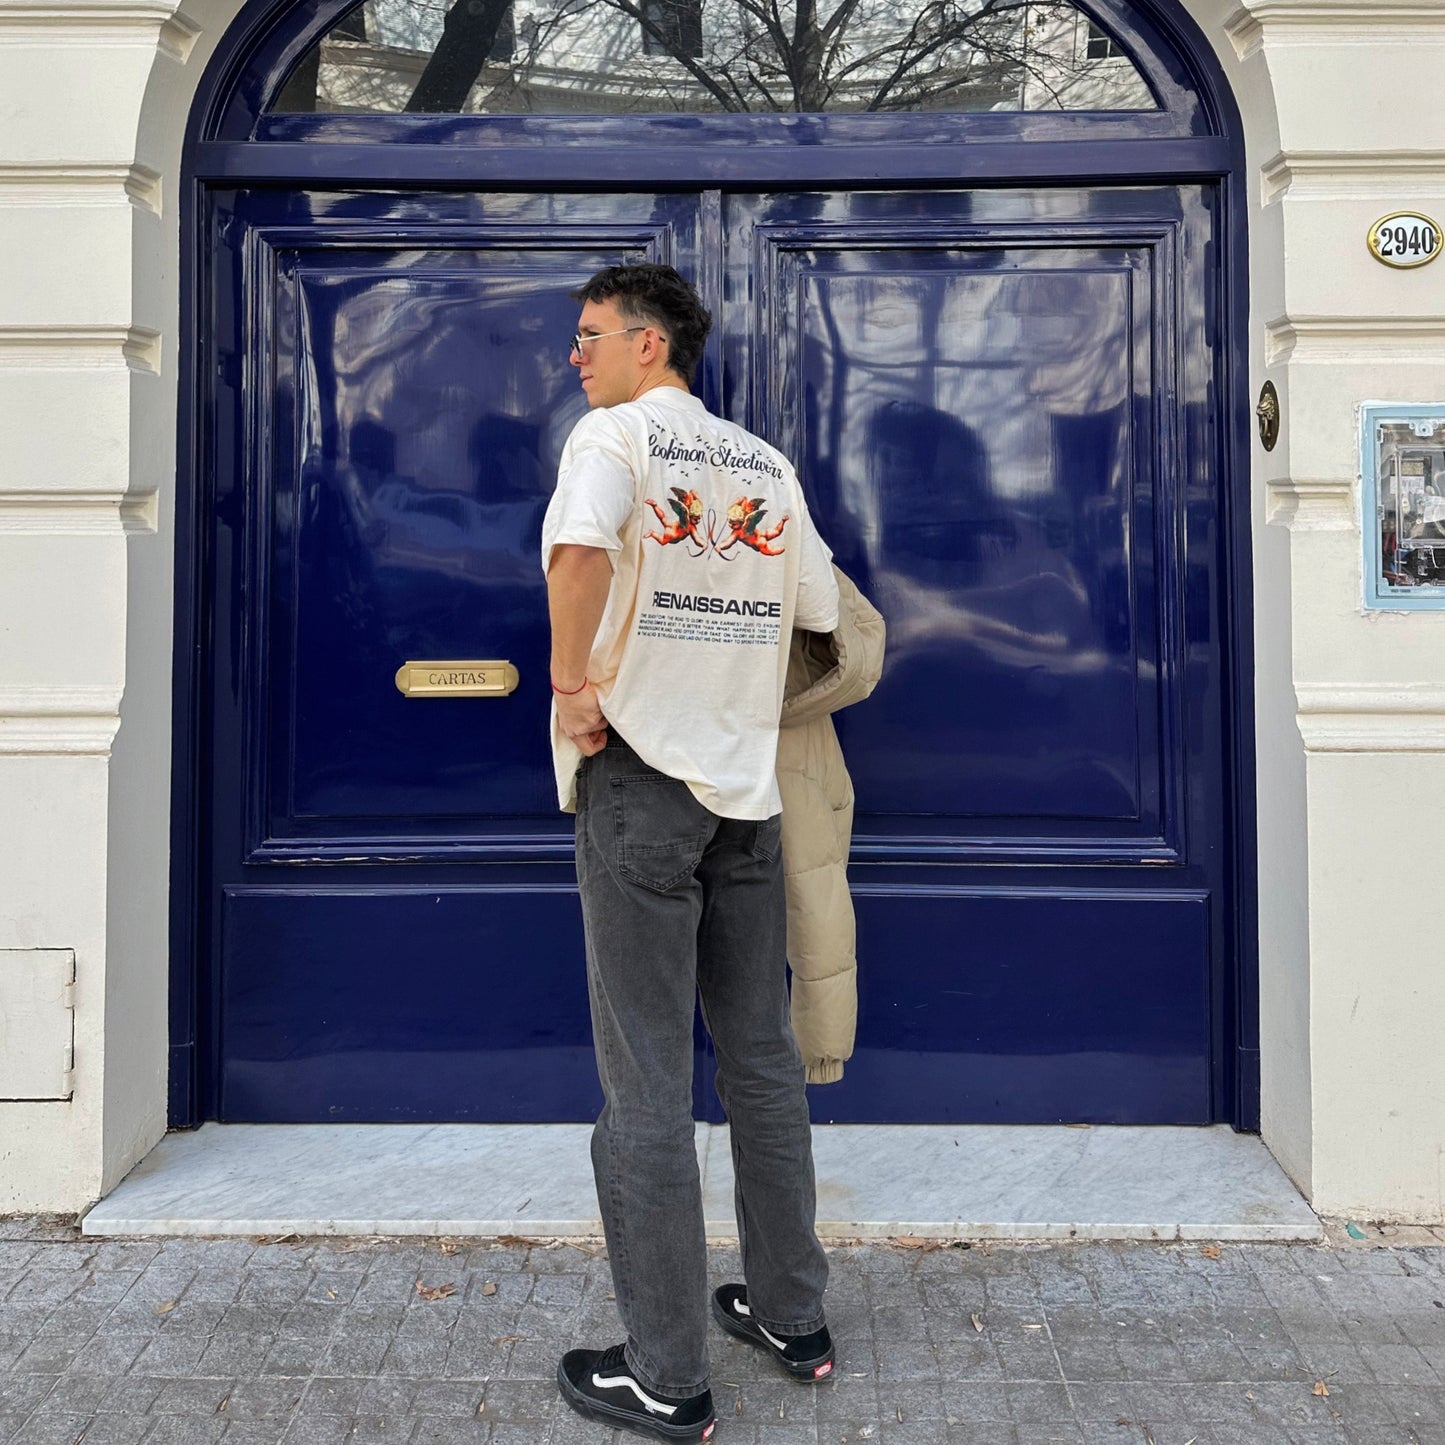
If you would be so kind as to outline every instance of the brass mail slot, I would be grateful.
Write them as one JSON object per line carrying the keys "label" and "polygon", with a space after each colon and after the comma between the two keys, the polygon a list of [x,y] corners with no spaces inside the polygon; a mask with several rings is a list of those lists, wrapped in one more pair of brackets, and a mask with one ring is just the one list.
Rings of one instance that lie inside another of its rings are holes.
{"label": "brass mail slot", "polygon": [[395,684],[400,692],[410,697],[502,697],[511,693],[518,685],[519,675],[515,666],[504,660],[422,660],[405,662],[395,673]]}

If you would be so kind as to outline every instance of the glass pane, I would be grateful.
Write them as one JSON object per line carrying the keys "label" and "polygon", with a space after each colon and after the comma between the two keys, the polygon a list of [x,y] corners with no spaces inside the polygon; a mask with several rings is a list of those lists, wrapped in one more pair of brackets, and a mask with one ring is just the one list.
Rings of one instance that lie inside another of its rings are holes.
{"label": "glass pane", "polygon": [[303,59],[271,106],[275,112],[592,114],[703,112],[774,112],[1155,110],[1149,88],[1118,42],[1071,4],[982,0],[533,0],[366,0],[331,28]]}
{"label": "glass pane", "polygon": [[1436,589],[1445,589],[1445,417],[1424,415],[1378,422],[1375,432],[1376,450],[1373,465],[1380,544],[1377,595],[1436,595]]}

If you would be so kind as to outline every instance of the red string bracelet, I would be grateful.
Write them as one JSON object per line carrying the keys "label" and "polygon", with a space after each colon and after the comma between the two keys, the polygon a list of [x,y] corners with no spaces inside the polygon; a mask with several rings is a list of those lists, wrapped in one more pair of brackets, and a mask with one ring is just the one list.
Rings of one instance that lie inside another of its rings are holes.
{"label": "red string bracelet", "polygon": [[554,681],[551,685],[554,692],[560,695],[569,696],[578,694],[588,685],[588,681],[584,676],[584,681],[577,689],[569,690],[565,690],[557,688]]}

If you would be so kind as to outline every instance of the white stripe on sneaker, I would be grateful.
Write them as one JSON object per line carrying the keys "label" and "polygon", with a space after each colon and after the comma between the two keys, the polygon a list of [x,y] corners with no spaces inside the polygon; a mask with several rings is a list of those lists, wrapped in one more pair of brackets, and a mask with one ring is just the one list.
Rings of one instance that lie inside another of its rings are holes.
{"label": "white stripe on sneaker", "polygon": [[604,1377],[594,1372],[591,1383],[598,1388],[612,1388],[625,1387],[631,1389],[639,1401],[648,1411],[670,1416],[676,1412],[678,1405],[670,1405],[647,1394],[630,1375]]}
{"label": "white stripe on sneaker", "polygon": [[[754,1326],[779,1350],[785,1349],[787,1342],[775,1336],[758,1322],[753,1320]],[[736,1299],[733,1305],[739,1314],[751,1317],[750,1307],[742,1299]]]}

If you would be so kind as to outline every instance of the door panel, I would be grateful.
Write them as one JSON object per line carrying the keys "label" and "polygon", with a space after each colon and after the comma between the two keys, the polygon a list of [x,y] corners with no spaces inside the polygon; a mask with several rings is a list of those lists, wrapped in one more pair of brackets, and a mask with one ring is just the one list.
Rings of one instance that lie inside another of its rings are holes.
{"label": "door panel", "polygon": [[[1204,266],[1217,223],[1209,189],[1161,186],[1024,192],[852,191],[774,196],[223,193],[215,204],[214,633],[208,1012],[212,1116],[227,1119],[592,1119],[599,1108],[567,820],[556,812],[547,745],[546,601],[536,548],[562,442],[584,406],[565,352],[577,309],[565,293],[603,263],[665,259],[700,279],[717,324],[698,382],[704,399],[795,457],[823,536],[889,621],[889,664],[874,698],[837,718],[858,798],[853,873],[859,921],[859,1042],[842,1084],[811,1091],[817,1120],[1203,1122],[1219,1116],[1227,900],[1220,689],[1214,282]],[[508,699],[407,699],[392,680],[405,660],[508,659],[521,679]],[[721,1119],[700,1024],[694,1094],[699,1117]]]}
{"label": "door panel", "polygon": [[890,624],[888,676],[868,705],[840,716],[866,834],[971,842],[973,852],[1175,857],[1174,792],[1182,761],[1170,748],[1181,650],[1169,594],[1177,579],[1175,460],[1163,452],[1157,412],[1169,406],[1167,365],[1156,385],[1154,358],[1172,356],[1172,256],[1179,205],[1171,192],[1137,200],[1134,216],[1090,215],[1090,196],[1042,196],[1030,206],[1010,197],[1006,219],[989,217],[985,198],[959,194],[776,197],[731,211],[730,242],[751,249],[760,283],[744,311],[732,377],[751,384],[732,398],[798,462],[840,561],[868,587]]}
{"label": "door panel", "polygon": [[[1127,254],[1013,250],[959,251],[941,244],[930,251],[788,256],[783,285],[798,293],[796,350],[818,360],[807,409],[778,408],[801,419],[800,453],[811,477],[830,478],[835,520],[854,524],[837,545],[868,539],[897,653],[887,686],[874,705],[848,719],[865,813],[1021,823],[1040,833],[1059,820],[1159,830],[1157,767],[1141,778],[1141,753],[1153,764],[1158,752],[1150,647],[1137,655],[1135,624],[1154,612],[1147,578],[1131,576],[1131,540],[1140,535],[1148,568],[1153,489],[1135,495],[1129,397],[1149,385],[1148,273]],[[1063,404],[1081,408],[1098,435],[1077,460],[1062,449],[1043,389],[1051,371],[1065,371]],[[800,372],[795,355],[778,358],[784,376]],[[826,266],[851,264],[865,274],[829,274]],[[1142,315],[1129,308],[1134,289],[1145,291]]]}
{"label": "door panel", "polygon": [[[564,834],[551,781],[546,722],[546,598],[538,558],[541,519],[567,432],[586,408],[566,356],[577,310],[566,293],[602,265],[694,251],[696,198],[601,198],[558,217],[552,198],[489,198],[488,206],[398,200],[382,215],[339,205],[303,229],[284,225],[286,203],[255,195],[242,205],[254,272],[265,289],[257,308],[251,424],[258,464],[246,501],[258,630],[267,642],[249,657],[248,730],[258,750],[246,776],[261,783],[252,799],[247,858],[428,855],[456,862],[458,846],[476,856],[530,834]],[[506,699],[408,698],[393,679],[405,660],[507,660],[520,668],[519,688]]]}
{"label": "door panel", "polygon": [[[224,1028],[220,1086],[226,1119],[278,1122],[471,1121],[512,1122],[576,1119],[601,1107],[578,945],[582,917],[570,885],[470,884],[442,883],[427,890],[367,886],[227,888],[222,903],[223,964],[219,999]],[[552,966],[517,968],[518,960],[553,959]]]}
{"label": "door panel", "polygon": [[[594,1117],[602,1102],[593,1057],[568,817],[558,813],[548,744],[547,607],[539,556],[541,522],[565,437],[586,406],[567,357],[578,308],[566,293],[604,264],[696,255],[697,197],[406,196],[328,196],[258,191],[219,198],[217,245],[235,259],[217,284],[216,557],[224,579],[214,638],[210,969],[207,1014],[213,1115],[224,1120],[574,1120]],[[508,660],[521,680],[506,698],[404,697],[393,678],[407,660]]]}
{"label": "door panel", "polygon": [[397,815],[456,833],[466,818],[537,815],[549,809],[545,734],[518,728],[509,702],[408,699],[392,682],[402,659],[535,659],[546,647],[546,616],[535,548],[549,486],[540,472],[580,409],[560,339],[573,321],[565,287],[603,257],[566,253],[547,267],[511,248],[389,254],[382,268],[368,252],[290,252],[280,270],[277,334],[294,334],[297,374],[279,376],[278,440],[271,528],[272,633],[266,660],[274,680],[272,755],[287,765],[273,769],[269,837],[322,825],[355,830]]}
{"label": "door panel", "polygon": [[985,1122],[1198,1123],[1210,1119],[1209,900],[1199,894],[1098,890],[1058,893],[1015,887],[994,892],[936,885],[892,886],[857,882],[860,1024],[858,1047],[840,1083],[812,1093],[829,1118],[885,1123],[905,1118],[948,1123]]}
{"label": "door panel", "polygon": [[[1202,192],[1163,188],[1028,193],[864,192],[726,199],[728,275],[725,404],[797,460],[823,535],[888,621],[888,661],[875,694],[835,720],[856,790],[853,883],[859,923],[859,1040],[841,1084],[813,1092],[819,1120],[1206,1122],[1216,1111],[1215,992],[1223,963],[1218,913],[1225,892],[1219,719],[1209,696],[1217,674],[1212,567],[1186,566],[1185,496],[1194,507],[1195,559],[1214,533],[1218,488],[1206,448],[1185,452],[1184,417],[1210,414],[1212,374],[1198,342],[1212,303],[1210,277],[1180,259],[1207,254],[1211,220]],[[1181,359],[1181,318],[1196,352]]]}

